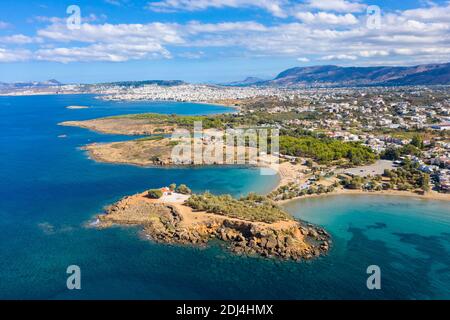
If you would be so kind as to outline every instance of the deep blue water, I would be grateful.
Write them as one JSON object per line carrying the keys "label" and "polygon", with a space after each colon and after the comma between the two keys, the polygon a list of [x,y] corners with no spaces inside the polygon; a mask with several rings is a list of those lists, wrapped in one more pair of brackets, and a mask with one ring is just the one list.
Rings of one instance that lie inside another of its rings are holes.
{"label": "deep blue water", "polygon": [[[260,176],[258,169],[238,168],[163,169],[94,163],[77,148],[88,143],[126,139],[130,137],[97,134],[84,129],[56,126],[59,121],[88,119],[118,114],[147,112],[189,114],[200,114],[228,112],[228,108],[184,103],[118,103],[98,101],[91,96],[69,95],[65,96],[0,97],[0,160],[0,298],[41,299],[106,298],[151,299],[198,299],[247,298],[251,299],[404,298],[450,298],[450,211],[447,203],[383,197],[350,197],[314,199],[288,204],[285,208],[299,218],[323,225],[332,233],[334,244],[329,256],[305,263],[286,262],[233,256],[216,243],[204,249],[156,244],[140,238],[136,228],[114,228],[101,231],[85,227],[86,222],[106,205],[126,195],[173,182],[189,184],[196,191],[210,190],[215,193],[231,193],[236,196],[252,191],[267,192],[277,183],[277,177]],[[382,291],[369,291],[366,287],[366,267],[373,264],[380,265],[382,272]],[[73,264],[80,265],[82,273],[82,291],[69,291],[66,287],[66,267]],[[67,110],[67,105],[89,105],[91,109]],[[68,138],[57,138],[65,133]]]}

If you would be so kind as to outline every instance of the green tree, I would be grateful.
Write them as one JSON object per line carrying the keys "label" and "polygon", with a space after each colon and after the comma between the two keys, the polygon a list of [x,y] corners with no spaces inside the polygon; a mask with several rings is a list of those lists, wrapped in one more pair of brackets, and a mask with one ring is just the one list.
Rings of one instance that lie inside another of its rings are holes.
{"label": "green tree", "polygon": [[363,183],[363,179],[360,177],[354,177],[354,178],[347,182],[345,186],[346,188],[355,190],[360,189],[361,189]]}
{"label": "green tree", "polygon": [[429,174],[422,174],[422,175],[419,182],[421,189],[425,192],[429,192],[431,188],[430,185],[430,178]]}
{"label": "green tree", "polygon": [[388,147],[381,155],[382,160],[383,159],[390,160],[394,161],[399,159],[401,155],[399,148]]}
{"label": "green tree", "polygon": [[421,154],[420,149],[419,149],[415,146],[411,144],[409,144],[404,146],[400,149],[400,153],[403,155],[411,155],[418,156]]}
{"label": "green tree", "polygon": [[417,135],[414,135],[412,139],[411,144],[419,149],[423,149],[424,145],[422,137],[420,135],[416,134]]}

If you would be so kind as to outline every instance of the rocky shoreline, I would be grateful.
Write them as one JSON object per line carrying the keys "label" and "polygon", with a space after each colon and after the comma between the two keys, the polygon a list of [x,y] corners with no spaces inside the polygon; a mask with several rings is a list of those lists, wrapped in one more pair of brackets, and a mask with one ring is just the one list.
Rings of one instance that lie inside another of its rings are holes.
{"label": "rocky shoreline", "polygon": [[208,242],[214,239],[222,240],[226,247],[234,253],[255,256],[270,257],[288,260],[306,260],[326,254],[330,248],[331,244],[330,235],[322,228],[304,222],[293,220],[276,222],[271,224],[241,220],[219,215],[202,212],[194,212],[188,207],[181,204],[168,204],[146,199],[144,193],[124,198],[106,209],[105,214],[98,216],[99,222],[98,227],[103,228],[113,225],[130,225],[141,226],[147,238],[159,243],[189,245],[206,246]]}

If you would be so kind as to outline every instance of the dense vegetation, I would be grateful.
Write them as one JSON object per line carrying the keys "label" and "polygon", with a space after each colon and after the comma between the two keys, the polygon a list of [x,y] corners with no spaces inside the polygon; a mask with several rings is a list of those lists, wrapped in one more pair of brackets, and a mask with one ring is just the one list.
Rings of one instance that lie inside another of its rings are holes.
{"label": "dense vegetation", "polygon": [[257,126],[274,125],[284,121],[296,119],[306,119],[310,120],[317,119],[318,115],[315,113],[306,112],[300,113],[292,111],[270,114],[264,111],[256,111],[256,112],[245,114],[245,116],[232,113],[206,116],[195,116],[173,115],[156,114],[150,113],[115,116],[111,118],[126,118],[142,120],[142,119],[150,121],[149,123],[165,125],[176,125],[185,128],[192,129],[195,122],[201,121],[204,129],[214,128],[219,129],[224,129],[227,127],[250,127]]}
{"label": "dense vegetation", "polygon": [[194,125],[194,122],[202,122],[202,126],[204,129],[213,128],[217,128],[219,129],[224,127],[224,123],[231,117],[229,115],[209,116],[185,116],[171,115],[157,114],[148,113],[144,114],[139,114],[120,116],[116,116],[116,118],[126,118],[142,120],[148,120],[148,122],[153,124],[170,125],[174,125],[178,126],[192,129]]}
{"label": "dense vegetation", "polygon": [[271,223],[283,220],[289,220],[293,218],[279,208],[279,207],[266,197],[253,194],[250,194],[246,197],[239,199],[235,199],[229,195],[224,195],[216,196],[208,193],[193,195],[186,201],[186,205],[198,211],[204,211],[211,213],[222,215],[233,218],[237,218],[250,221]]}
{"label": "dense vegetation", "polygon": [[376,155],[367,147],[355,142],[342,142],[342,141],[329,138],[321,138],[310,136],[297,137],[287,136],[280,136],[280,153],[283,154],[293,156],[310,157],[322,164],[328,164],[335,160],[347,159],[352,165],[359,165],[372,162],[376,159]]}
{"label": "dense vegetation", "polygon": [[390,186],[396,186],[398,190],[407,190],[420,189],[425,192],[430,191],[430,178],[429,174],[421,172],[416,166],[418,165],[412,164],[407,161],[402,167],[395,170],[385,170],[383,175],[390,178]]}

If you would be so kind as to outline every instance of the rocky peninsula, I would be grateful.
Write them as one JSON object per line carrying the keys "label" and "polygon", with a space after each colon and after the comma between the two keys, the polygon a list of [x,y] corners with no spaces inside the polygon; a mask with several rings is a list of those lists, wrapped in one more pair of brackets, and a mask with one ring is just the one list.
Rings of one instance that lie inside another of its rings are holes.
{"label": "rocky peninsula", "polygon": [[310,259],[324,254],[329,250],[331,242],[330,237],[324,229],[305,222],[295,220],[265,197],[253,195],[238,200],[227,196],[214,196],[209,194],[197,195],[183,195],[164,187],[161,198],[154,199],[154,191],[145,192],[124,198],[107,208],[104,214],[98,216],[99,221],[98,227],[103,228],[115,225],[124,225],[141,226],[147,238],[157,242],[173,244],[206,246],[213,239],[221,240],[233,253],[255,256],[271,257],[289,260],[297,260]]}
{"label": "rocky peninsula", "polygon": [[150,122],[144,119],[110,117],[111,118],[104,118],[81,121],[66,121],[58,124],[62,126],[70,126],[83,128],[102,133],[107,134],[130,135],[148,135],[160,133],[171,133],[176,127],[175,125],[160,123]]}
{"label": "rocky peninsula", "polygon": [[[212,154],[211,161],[202,161],[201,165],[238,164],[236,152],[238,148],[234,148],[234,163],[229,163],[226,158],[226,146],[217,140],[204,138],[195,141],[189,138],[176,138],[168,136],[178,129],[192,130],[195,121],[202,121],[204,128],[204,132],[206,136],[215,129],[224,129],[224,124],[215,116],[186,116],[151,114],[138,114],[136,115],[127,115],[81,121],[67,121],[58,124],[62,126],[71,126],[83,128],[106,134],[114,134],[134,136],[141,135],[145,137],[133,140],[108,143],[92,143],[81,148],[87,151],[90,157],[96,161],[108,163],[129,164],[144,166],[155,166],[191,165],[196,164],[193,152],[181,161],[172,157],[172,151],[177,144],[188,144],[192,146],[196,143],[201,144],[202,154],[207,153],[207,149],[215,150],[216,143],[220,143],[224,147],[221,160]],[[275,158],[267,154],[259,156],[256,147],[245,146],[244,163],[268,167],[275,162]]]}
{"label": "rocky peninsula", "polygon": [[171,154],[173,147],[173,145],[170,139],[161,137],[155,137],[151,138],[145,138],[129,141],[106,143],[95,143],[84,146],[80,149],[87,151],[90,158],[96,161],[107,163],[128,164],[142,166],[162,166],[173,165]]}

